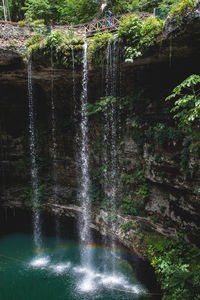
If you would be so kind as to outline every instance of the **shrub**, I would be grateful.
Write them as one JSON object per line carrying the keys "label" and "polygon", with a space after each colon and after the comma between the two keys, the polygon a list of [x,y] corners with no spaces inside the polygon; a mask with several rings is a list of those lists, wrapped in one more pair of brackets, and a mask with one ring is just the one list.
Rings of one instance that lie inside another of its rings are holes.
{"label": "shrub", "polygon": [[[141,215],[144,213],[145,203],[149,195],[149,189],[148,184],[146,180],[145,175],[143,170],[139,168],[132,174],[123,174],[122,178],[121,179],[124,186],[125,192],[124,197],[123,195],[122,201],[121,208],[124,213],[127,214],[134,216],[137,215]],[[135,193],[132,196],[131,193]]]}
{"label": "shrub", "polygon": [[118,28],[118,37],[127,45],[125,46],[130,46],[137,47],[138,42],[139,43],[141,36],[141,30],[143,23],[136,14],[134,14],[122,18],[121,21],[120,25]]}
{"label": "shrub", "polygon": [[45,47],[49,48],[49,49],[53,48],[52,49],[56,50],[56,52],[59,52],[60,49],[65,46],[65,40],[66,40],[64,36],[62,31],[58,30],[54,33],[50,33],[52,34],[48,35],[45,41]]}
{"label": "shrub", "polygon": [[105,52],[107,45],[108,41],[113,37],[113,34],[107,31],[103,33],[100,32],[96,33],[92,41],[89,46],[88,51],[88,58],[90,62],[94,62],[98,64],[102,64],[106,56]]}
{"label": "shrub", "polygon": [[41,34],[37,32],[35,32],[27,41],[25,45],[27,50],[28,50],[29,54],[33,54],[31,53],[38,51],[39,48],[42,47],[43,42],[44,40],[44,36]]}
{"label": "shrub", "polygon": [[141,56],[145,50],[154,45],[156,41],[157,37],[163,28],[164,23],[152,16],[148,18],[144,21],[141,21],[137,15],[133,14],[123,18],[120,25],[118,29],[118,36],[121,41],[125,44],[125,58],[127,62],[131,62],[133,58]]}
{"label": "shrub", "polygon": [[48,23],[51,17],[51,8],[50,4],[48,0],[27,0],[25,3],[26,6],[22,9],[26,10],[25,14],[26,18],[28,21],[32,21],[36,19],[44,19],[46,24],[47,23]]}
{"label": "shrub", "polygon": [[153,16],[150,16],[150,17],[146,19],[140,31],[141,36],[140,43],[140,48],[143,50],[147,49],[149,47],[154,45],[156,41],[157,36],[159,35],[163,28],[164,24],[164,22],[162,21],[160,21]]}
{"label": "shrub", "polygon": [[171,111],[171,112],[175,113],[174,118],[179,120],[179,125],[182,127],[190,127],[196,123],[200,124],[199,123],[200,111],[200,93],[199,89],[200,83],[200,76],[198,75],[192,75],[187,78],[179,85],[173,89],[172,94],[166,98],[167,101],[173,99],[175,100],[174,105],[174,106]]}
{"label": "shrub", "polygon": [[59,13],[60,22],[65,23],[75,24],[87,22],[91,21],[95,16],[97,9],[98,5],[98,1],[92,0],[63,0],[65,1],[61,1],[61,3],[56,5],[57,9]]}
{"label": "shrub", "polygon": [[194,8],[196,4],[196,0],[184,0],[182,1],[177,3],[175,7],[171,10],[170,15],[171,16],[178,18],[179,20],[183,18],[181,17],[186,14],[189,11]]}
{"label": "shrub", "polygon": [[198,248],[187,243],[181,239],[177,240],[173,239],[173,240],[158,239],[155,241],[150,241],[148,248],[148,252],[152,265],[155,269],[162,286],[164,292],[163,299],[168,300],[175,299],[173,300],[193,299],[195,300],[200,299],[200,288],[199,284],[200,278],[200,266],[199,261],[200,253]]}

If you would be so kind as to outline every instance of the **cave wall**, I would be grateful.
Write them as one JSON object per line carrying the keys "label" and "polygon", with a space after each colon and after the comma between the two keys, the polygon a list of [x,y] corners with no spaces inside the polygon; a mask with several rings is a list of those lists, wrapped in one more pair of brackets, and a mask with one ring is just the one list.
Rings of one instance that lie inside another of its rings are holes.
{"label": "cave wall", "polygon": [[[80,97],[82,89],[82,69],[75,70],[76,103],[73,99],[73,89],[72,70],[60,69],[55,69],[53,73],[53,94],[55,105],[56,135],[56,162],[52,162],[52,127],[51,92],[52,82],[51,65],[48,69],[45,62],[45,66],[33,64],[33,95],[36,115],[35,120],[37,131],[37,141],[40,182],[44,189],[43,201],[57,202],[63,204],[76,203],[78,194],[80,165],[77,156],[79,149]],[[199,181],[199,174],[194,166],[198,165],[198,157],[189,152],[189,161],[190,175],[186,175],[181,166],[180,156],[183,145],[171,140],[160,144],[153,141],[145,142],[138,147],[138,142],[130,126],[131,118],[127,111],[121,111],[118,116],[120,130],[118,132],[118,148],[119,178],[124,174],[133,174],[141,164],[145,170],[145,178],[148,183],[149,191],[148,199],[145,204],[145,210],[148,215],[156,215],[156,221],[163,225],[185,231],[192,240],[198,235],[200,224],[199,218],[200,204],[196,187]],[[3,50],[1,54],[0,67],[0,88],[1,92],[0,105],[0,203],[5,206],[16,200],[30,206],[30,181],[29,128],[27,80],[27,67],[16,53]],[[137,102],[136,112],[144,124],[140,129],[142,131],[162,123],[166,126],[174,126],[174,122],[164,101],[174,87],[191,74],[198,74],[200,67],[198,43],[190,45],[191,37],[182,39],[171,44],[171,41],[163,43],[163,47],[156,47],[151,53],[131,64],[119,63],[118,68],[117,85],[120,96],[131,96],[140,93],[150,101],[146,104]],[[90,120],[91,177],[94,171],[102,166],[103,158],[103,145],[102,141],[103,127],[103,116],[90,116]],[[105,66],[101,68],[90,65],[88,87],[88,100],[92,104],[105,94],[105,78],[106,70]],[[154,144],[154,152],[150,154],[147,150],[148,144]],[[122,183],[119,188],[118,198],[123,196],[124,188]]]}

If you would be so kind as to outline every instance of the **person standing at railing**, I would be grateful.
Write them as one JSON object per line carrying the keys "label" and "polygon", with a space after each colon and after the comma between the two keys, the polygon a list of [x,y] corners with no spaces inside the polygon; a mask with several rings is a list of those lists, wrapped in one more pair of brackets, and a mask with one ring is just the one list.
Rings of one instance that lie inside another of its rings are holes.
{"label": "person standing at railing", "polygon": [[112,13],[110,9],[109,9],[105,12],[107,19],[107,26],[112,26]]}

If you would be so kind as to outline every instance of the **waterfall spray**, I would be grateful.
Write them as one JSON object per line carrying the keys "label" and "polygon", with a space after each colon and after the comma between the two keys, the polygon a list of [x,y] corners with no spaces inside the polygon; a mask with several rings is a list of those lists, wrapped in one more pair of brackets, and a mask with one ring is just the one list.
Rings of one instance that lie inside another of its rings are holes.
{"label": "waterfall spray", "polygon": [[[87,104],[88,82],[88,76],[87,53],[87,45],[86,40],[83,47],[83,76],[82,83],[81,106],[81,148],[80,158],[81,166],[81,185],[80,198],[80,202],[82,209],[82,215],[79,221],[79,227],[80,237],[81,243],[86,244],[91,243],[91,232],[90,228],[91,218],[91,207],[89,192],[90,181],[89,174],[89,154],[88,127]],[[91,258],[89,253],[83,250],[81,260],[82,258],[82,263],[88,267],[92,266],[91,265]]]}
{"label": "waterfall spray", "polygon": [[33,216],[33,230],[34,242],[37,249],[41,249],[41,226],[40,221],[39,200],[39,190],[38,171],[38,167],[36,158],[37,158],[36,140],[35,125],[35,117],[34,106],[33,97],[32,76],[32,61],[30,60],[28,64],[28,89],[29,111],[29,126],[30,142],[29,147],[30,145],[31,165],[31,172],[32,190],[32,194]]}

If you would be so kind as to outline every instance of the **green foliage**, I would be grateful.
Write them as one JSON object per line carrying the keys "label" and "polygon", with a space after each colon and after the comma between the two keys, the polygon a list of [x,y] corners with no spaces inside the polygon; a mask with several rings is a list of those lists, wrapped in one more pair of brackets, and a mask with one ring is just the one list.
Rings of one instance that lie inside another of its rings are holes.
{"label": "green foliage", "polygon": [[131,136],[134,141],[136,144],[138,149],[138,153],[142,155],[144,150],[145,137],[142,128],[139,127],[141,126],[134,125],[136,126],[131,129]]}
{"label": "green foliage", "polygon": [[146,11],[152,13],[154,8],[158,6],[161,1],[159,0],[151,0],[153,1],[145,0],[133,0],[129,7],[133,11]]}
{"label": "green foliage", "polygon": [[109,97],[102,98],[98,101],[93,104],[88,104],[88,115],[92,115],[101,112],[110,111],[113,103],[116,103],[117,99],[116,98],[112,96],[107,96]]}
{"label": "green foliage", "polygon": [[[124,185],[125,193],[122,199],[121,210],[126,214],[128,214],[133,216],[144,213],[145,202],[147,199],[149,194],[149,190],[147,182],[145,178],[144,171],[140,168],[136,170],[134,174],[124,174],[121,178],[123,185]],[[133,195],[130,194],[135,194]]]}
{"label": "green foliage", "polygon": [[190,137],[186,137],[185,139],[184,137],[183,143],[183,147],[181,151],[181,167],[185,173],[185,174],[189,174],[190,173],[189,166],[190,151],[189,146],[191,142],[191,138]]}
{"label": "green foliage", "polygon": [[26,19],[31,22],[32,21],[38,19],[44,19],[46,24],[50,21],[52,13],[50,4],[48,0],[26,0],[25,2],[25,6],[23,9],[26,11],[25,14]]}
{"label": "green foliage", "polygon": [[199,123],[200,111],[200,89],[199,91],[200,83],[200,76],[198,75],[192,75],[187,78],[179,85],[173,89],[172,94],[166,98],[167,101],[172,99],[175,100],[174,106],[171,111],[175,113],[174,119],[178,119],[180,127],[188,127],[193,126],[196,124],[194,123]]}
{"label": "green foliage", "polygon": [[141,29],[140,34],[141,34],[140,45],[141,49],[144,50],[154,45],[156,41],[157,36],[159,35],[163,28],[164,23],[161,21],[157,20],[154,16],[150,16],[150,17],[146,19]]}
{"label": "green foliage", "polygon": [[57,59],[60,52],[64,52],[70,49],[70,47],[68,48],[66,48],[66,43],[67,41],[62,31],[58,30],[54,33],[52,33],[49,35],[47,37],[44,44],[44,47],[50,51],[48,52],[50,52],[52,48],[53,52]]}
{"label": "green foliage", "polygon": [[125,57],[128,62],[134,59],[133,58],[141,56],[147,49],[155,44],[158,35],[159,35],[163,28],[164,23],[161,21],[156,19],[155,17],[151,16],[144,21],[141,21],[137,15],[133,14],[122,18],[121,24],[118,28],[118,36],[120,40],[124,43],[125,47]]}
{"label": "green foliage", "polygon": [[129,15],[121,19],[121,22],[118,28],[118,35],[119,37],[126,45],[127,46],[137,47],[138,42],[139,43],[141,36],[141,30],[143,23],[136,14],[132,14],[134,15]]}
{"label": "green foliage", "polygon": [[145,134],[147,138],[147,140],[151,140],[152,139],[157,143],[160,145],[162,145],[172,143],[175,141],[176,141],[176,143],[180,142],[183,140],[183,136],[182,131],[176,128],[170,126],[166,126],[166,124],[162,123],[158,123],[156,126],[150,127],[145,131]]}
{"label": "green foliage", "polygon": [[98,1],[92,0],[65,0],[60,2],[62,2],[57,5],[57,9],[60,15],[60,20],[61,22],[77,24],[80,23],[88,22],[90,21],[95,17],[98,6]]}
{"label": "green foliage", "polygon": [[179,22],[183,20],[183,16],[189,11],[190,11],[194,8],[196,4],[196,0],[183,0],[183,1],[176,3],[175,7],[171,10],[170,15],[170,16],[175,17],[176,17]]}
{"label": "green foliage", "polygon": [[119,226],[123,234],[126,235],[128,231],[129,231],[134,228],[134,225],[132,221],[130,221],[124,224],[120,224],[120,226]]}
{"label": "green foliage", "polygon": [[169,15],[170,11],[174,8],[175,8],[178,3],[182,1],[180,0],[161,0],[163,1],[159,1],[159,5],[158,5],[154,7],[155,9],[155,15],[158,19],[162,20],[166,20],[166,19]]}
{"label": "green foliage", "polygon": [[11,18],[12,21],[16,22],[23,19],[24,17],[24,11],[22,9],[23,5],[24,7],[24,2],[26,1],[22,0],[8,0],[9,7]]}
{"label": "green foliage", "polygon": [[109,97],[104,97],[102,98],[98,101],[93,104],[88,104],[88,108],[87,106],[88,111],[88,115],[92,115],[98,113],[102,113],[107,112],[109,116],[110,115],[112,114],[112,109],[113,103],[119,110],[123,110],[129,104],[129,100],[125,97],[118,97],[118,98],[111,96],[107,96]]}
{"label": "green foliage", "polygon": [[173,300],[192,299],[200,299],[200,288],[199,284],[200,280],[200,265],[199,260],[200,256],[200,252],[198,248],[190,245],[181,239],[177,240],[174,239],[170,240],[161,239],[157,239],[157,240],[149,242],[148,247],[148,253],[152,265],[155,269],[161,283],[164,292],[163,299],[168,300],[175,299]]}
{"label": "green foliage", "polygon": [[91,201],[94,202],[94,203],[96,206],[98,202],[99,204],[102,200],[102,199],[104,196],[102,189],[101,189],[97,186],[93,184],[93,185],[90,186],[89,193]]}
{"label": "green foliage", "polygon": [[44,36],[40,33],[36,32],[27,40],[25,45],[27,50],[28,50],[29,54],[33,54],[33,53],[38,51],[38,49],[42,48],[44,39]]}
{"label": "green foliage", "polygon": [[111,9],[113,14],[116,15],[125,14],[123,13],[129,12],[131,8],[130,3],[131,5],[131,0],[110,0],[108,5]]}
{"label": "green foliage", "polygon": [[[23,190],[19,197],[23,200],[24,203],[27,207],[32,208],[33,205],[32,200],[33,194],[32,187],[30,186],[25,186],[24,185]],[[44,183],[39,185],[39,189],[38,190],[40,203],[39,204],[39,208],[41,207],[42,203],[43,203],[49,199],[50,194],[49,185]]]}
{"label": "green foliage", "polygon": [[197,187],[197,191],[199,195],[200,193],[200,182]]}
{"label": "green foliage", "polygon": [[107,42],[113,37],[113,34],[107,31],[102,33],[101,32],[97,32],[94,36],[91,43],[89,44],[88,53],[88,58],[90,62],[96,63],[100,65],[104,62],[106,55],[105,51],[107,46]]}
{"label": "green foliage", "polygon": [[[100,1],[92,0],[19,0],[8,0],[9,7],[12,21],[16,21],[23,20],[26,16],[26,21],[30,22],[37,19],[44,19],[46,24],[54,23],[59,24],[77,24],[92,21],[96,17],[100,18],[103,16],[98,13]],[[145,0],[109,0],[109,6],[112,11],[113,15],[123,14],[128,12],[145,11],[152,13],[154,8],[157,7],[161,9],[166,9],[171,10],[171,15],[175,16],[179,21],[183,19],[183,15],[189,10],[194,7],[195,0],[151,0],[153,1]],[[4,17],[2,11],[0,11],[0,17]]]}
{"label": "green foliage", "polygon": [[72,39],[70,39],[64,35],[62,31],[58,30],[55,32],[49,34],[46,38],[40,33],[36,32],[27,40],[26,45],[29,54],[36,58],[38,56],[39,60],[42,55],[46,55],[53,54],[53,58],[54,64],[61,65],[68,67],[72,67],[72,56],[71,52],[73,46],[75,54],[75,63],[78,67],[82,62],[82,49],[83,39],[77,39],[72,36]]}
{"label": "green foliage", "polygon": [[[74,24],[88,22],[92,20],[95,17],[98,6],[98,1],[92,0],[32,0],[27,0],[21,5],[14,8],[14,0],[10,0],[12,4],[10,6],[15,12],[19,13],[20,12],[23,17],[23,10],[25,11],[25,15],[26,19],[30,22],[37,19],[44,19],[46,24],[54,23],[61,24],[65,23],[70,24]],[[24,7],[22,7],[24,3]]]}

